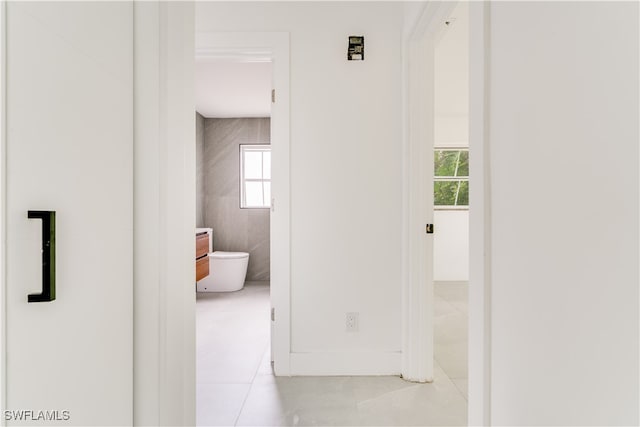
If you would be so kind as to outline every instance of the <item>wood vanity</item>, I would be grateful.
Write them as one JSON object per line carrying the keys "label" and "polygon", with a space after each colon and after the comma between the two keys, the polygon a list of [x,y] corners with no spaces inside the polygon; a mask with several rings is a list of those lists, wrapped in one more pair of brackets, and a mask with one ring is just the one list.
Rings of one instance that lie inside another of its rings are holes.
{"label": "wood vanity", "polygon": [[208,257],[209,241],[209,237],[206,232],[196,233],[196,281],[198,281],[209,275],[209,261]]}

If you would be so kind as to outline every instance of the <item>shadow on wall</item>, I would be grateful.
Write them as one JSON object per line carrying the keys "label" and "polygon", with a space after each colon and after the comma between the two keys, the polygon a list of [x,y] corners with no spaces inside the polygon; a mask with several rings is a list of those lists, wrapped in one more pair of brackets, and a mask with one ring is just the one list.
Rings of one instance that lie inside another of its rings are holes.
{"label": "shadow on wall", "polygon": [[270,144],[270,118],[237,118],[227,119],[205,118],[196,112],[197,138],[196,152],[197,192],[197,226],[213,228],[213,250],[249,252],[250,256],[246,281],[261,281],[270,279],[270,209],[240,209],[240,144]]}

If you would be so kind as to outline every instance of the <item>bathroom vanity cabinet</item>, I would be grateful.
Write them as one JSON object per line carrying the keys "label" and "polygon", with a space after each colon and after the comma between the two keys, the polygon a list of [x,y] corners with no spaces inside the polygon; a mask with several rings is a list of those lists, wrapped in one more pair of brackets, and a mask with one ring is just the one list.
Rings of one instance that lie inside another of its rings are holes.
{"label": "bathroom vanity cabinet", "polygon": [[208,234],[205,232],[201,233],[196,233],[196,282],[208,276],[209,274],[209,262],[208,258],[209,240]]}

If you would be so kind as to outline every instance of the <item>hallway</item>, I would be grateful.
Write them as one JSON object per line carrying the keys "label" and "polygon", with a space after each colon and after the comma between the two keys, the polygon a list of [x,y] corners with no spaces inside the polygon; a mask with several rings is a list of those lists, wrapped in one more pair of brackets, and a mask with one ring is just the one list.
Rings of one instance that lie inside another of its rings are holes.
{"label": "hallway", "polygon": [[410,425],[418,426],[441,425],[465,425],[467,418],[466,385],[466,283],[436,284],[436,309],[435,314],[436,334],[435,381],[430,384],[410,383],[396,377],[273,377],[269,361],[269,282],[248,282],[242,291],[225,294],[197,294],[197,425],[240,426],[346,425],[381,426]]}

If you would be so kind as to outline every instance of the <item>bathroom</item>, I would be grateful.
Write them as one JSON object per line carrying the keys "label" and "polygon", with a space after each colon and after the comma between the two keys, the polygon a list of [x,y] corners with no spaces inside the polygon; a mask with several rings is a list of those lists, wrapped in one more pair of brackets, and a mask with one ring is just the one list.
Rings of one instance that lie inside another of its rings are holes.
{"label": "bathroom", "polygon": [[198,425],[211,425],[224,409],[218,408],[221,393],[228,393],[230,385],[236,393],[244,393],[258,372],[271,375],[271,270],[271,151],[272,65],[270,61],[227,58],[196,59],[196,242],[204,238],[204,244],[197,246],[196,315],[196,408]]}
{"label": "bathroom", "polygon": [[211,59],[196,59],[196,121],[196,231],[208,233],[209,274],[200,271],[200,276],[208,276],[197,282],[197,292],[235,291],[242,289],[245,281],[268,286],[270,278],[271,153],[270,149],[271,125],[271,61],[226,57]]}
{"label": "bathroom", "polygon": [[[225,118],[205,117],[198,112],[196,116],[197,133],[196,157],[197,165],[196,220],[197,232],[209,232],[209,257],[213,258],[209,263],[209,276],[197,283],[198,292],[239,290],[245,281],[268,285],[270,277],[270,181],[270,153],[269,148],[270,118]],[[247,262],[246,277],[243,281],[239,272],[237,284],[221,283],[219,288],[209,288],[208,283],[220,276],[214,270],[219,261],[221,268],[225,268],[226,260],[244,259],[243,266]]]}

